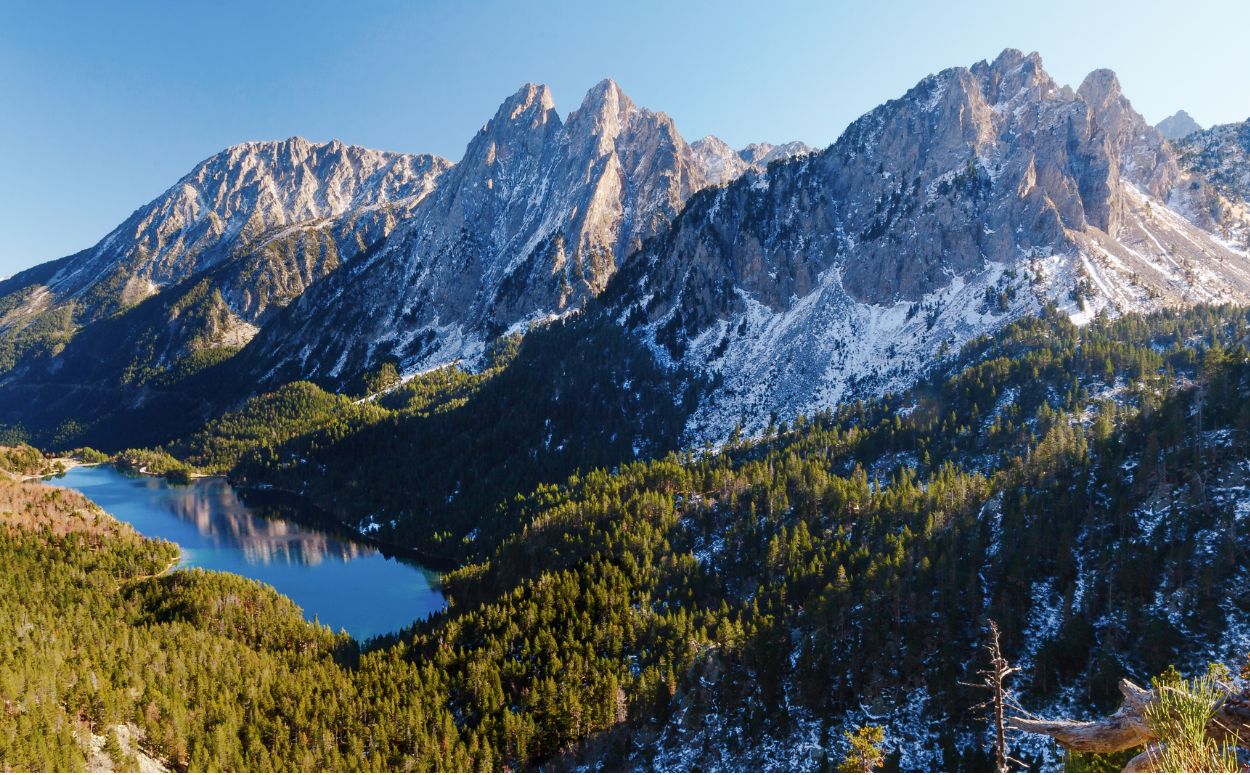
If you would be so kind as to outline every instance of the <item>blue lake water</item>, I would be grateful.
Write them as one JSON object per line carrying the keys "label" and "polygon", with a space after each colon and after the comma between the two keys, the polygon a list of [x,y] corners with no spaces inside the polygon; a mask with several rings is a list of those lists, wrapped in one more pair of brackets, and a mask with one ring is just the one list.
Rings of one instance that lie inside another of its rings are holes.
{"label": "blue lake water", "polygon": [[131,475],[107,466],[75,467],[65,474],[48,479],[49,483],[77,490],[117,518],[134,526],[142,535],[177,542],[182,551],[179,567],[194,567],[234,573],[269,584],[301,606],[307,618],[347,632],[358,639],[393,632],[444,607],[436,573],[410,561],[385,556],[377,548],[281,518],[266,517],[267,509],[248,506],[223,478],[199,479],[188,485],[173,485],[157,477]]}

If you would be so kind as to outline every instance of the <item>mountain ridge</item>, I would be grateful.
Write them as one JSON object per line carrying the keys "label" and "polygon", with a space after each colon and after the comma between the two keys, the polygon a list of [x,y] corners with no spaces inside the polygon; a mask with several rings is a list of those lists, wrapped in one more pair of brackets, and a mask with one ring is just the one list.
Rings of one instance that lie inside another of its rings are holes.
{"label": "mountain ridge", "polygon": [[393,228],[395,215],[426,196],[449,163],[435,156],[375,151],[334,141],[317,144],[296,136],[287,140],[240,143],[208,157],[158,197],[138,209],[91,248],[21,273],[0,284],[0,354],[0,367],[12,367],[28,350],[53,355],[83,326],[107,318],[197,274],[232,265],[220,277],[219,286],[238,338],[246,342],[271,306],[282,306],[321,276]]}
{"label": "mountain ridge", "polygon": [[[391,357],[406,370],[418,370],[460,359],[476,363],[490,338],[577,310],[599,293],[624,256],[664,229],[692,193],[709,185],[702,167],[667,115],[638,107],[608,78],[589,90],[579,107],[561,122],[548,89],[529,83],[510,98],[470,143],[462,159],[415,218],[364,263],[329,278],[285,313],[282,322],[245,353],[249,365],[271,382],[297,374],[335,380]],[[292,338],[309,343],[298,353],[284,349]],[[329,331],[322,323],[328,318],[335,322]]]}
{"label": "mountain ridge", "polygon": [[942,71],[854,122],[837,142],[820,153],[745,175],[730,185],[695,197],[667,236],[626,263],[608,300],[616,318],[650,342],[658,357],[717,376],[723,384],[691,421],[692,439],[723,439],[739,423],[757,433],[775,411],[787,417],[854,398],[903,388],[942,353],[1054,301],[1082,322],[1099,312],[1157,309],[1170,304],[1250,300],[1250,255],[1205,230],[1238,210],[1201,179],[1182,171],[1170,145],[1132,109],[1112,71],[1093,71],[1076,91],[1056,84],[1042,68],[1039,55],[1007,50],[994,61]]}
{"label": "mountain ridge", "polygon": [[[409,375],[451,363],[480,368],[492,340],[589,309],[643,341],[663,366],[692,370],[716,385],[689,422],[690,440],[723,440],[737,425],[758,432],[774,414],[790,415],[902,388],[960,344],[1054,303],[1080,324],[1098,314],[1250,300],[1244,160],[1235,129],[1195,134],[1221,140],[1205,150],[1170,142],[1135,111],[1110,69],[1090,72],[1077,89],[1055,83],[1036,54],[1007,49],[993,60],[940,71],[853,122],[827,149],[757,144],[735,152],[713,136],[687,144],[668,115],[637,106],[611,78],[599,81],[564,119],[547,87],[529,82],[507,98],[470,141],[459,163],[442,162],[412,197],[383,170],[359,183],[370,198],[337,216],[264,231],[244,255],[211,265],[208,276],[214,291],[194,302],[211,328],[178,327],[182,339],[166,340],[161,316],[130,330],[138,341],[162,340],[159,357],[132,374],[173,367],[210,345],[253,392],[305,378],[342,391],[387,362]],[[0,378],[31,383],[74,372],[66,328],[35,363]],[[36,268],[33,288],[65,273],[65,263]],[[171,298],[146,310],[174,311],[190,303]],[[29,298],[0,309],[0,329]],[[311,152],[307,141],[285,141],[295,154]]]}

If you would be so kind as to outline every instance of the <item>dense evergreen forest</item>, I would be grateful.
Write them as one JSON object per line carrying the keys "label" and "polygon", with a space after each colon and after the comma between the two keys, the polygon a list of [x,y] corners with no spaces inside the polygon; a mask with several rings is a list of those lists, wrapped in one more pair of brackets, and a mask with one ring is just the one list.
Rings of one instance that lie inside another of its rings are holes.
{"label": "dense evergreen forest", "polygon": [[205,472],[227,473],[236,485],[261,485],[298,493],[351,527],[372,527],[374,537],[455,561],[494,545],[515,529],[515,522],[496,515],[502,505],[544,483],[560,482],[573,473],[658,455],[679,447],[681,430],[702,385],[690,375],[665,369],[618,327],[593,317],[558,322],[530,336],[501,339],[492,349],[489,368],[472,374],[453,364],[398,384],[393,367],[367,376],[353,397],[332,394],[308,382],[293,383],[256,397],[160,450]]}
{"label": "dense evergreen forest", "polygon": [[[883,727],[886,767],[983,770],[992,765],[978,693],[965,685],[979,667],[987,619],[1000,623],[1005,655],[1022,668],[1014,687],[1028,708],[1078,716],[1115,709],[1119,678],[1202,672],[1212,660],[1237,666],[1246,653],[1250,592],[1246,521],[1250,516],[1250,316],[1245,309],[1200,308],[1073,326],[1056,313],[1024,320],[968,347],[911,392],[777,422],[760,438],[629,462],[639,437],[652,446],[679,425],[679,407],[648,435],[630,412],[652,400],[637,374],[609,358],[583,368],[604,377],[596,391],[621,400],[597,468],[505,445],[498,426],[544,443],[546,422],[575,429],[589,400],[516,401],[577,385],[559,337],[584,334],[568,323],[508,345],[489,373],[435,372],[359,404],[298,384],[256,400],[165,449],[181,461],[256,481],[291,484],[345,516],[381,514],[465,559],[445,580],[448,609],[389,638],[361,645],[304,622],[295,607],[263,587],[218,573],[161,572],[175,551],[113,526],[105,531],[65,530],[36,506],[3,508],[3,626],[20,637],[4,644],[0,765],[21,769],[82,765],[74,725],[134,725],[145,750],[178,768],[490,768],[827,769],[855,750],[843,733],[871,723]],[[478,471],[472,504],[439,511],[457,469]],[[1054,748],[1037,738],[1018,738],[1013,752],[1031,764],[1058,762]],[[484,438],[494,440],[497,455],[471,466]],[[378,374],[372,388],[393,387],[392,375]],[[518,363],[565,365],[539,372]]]}

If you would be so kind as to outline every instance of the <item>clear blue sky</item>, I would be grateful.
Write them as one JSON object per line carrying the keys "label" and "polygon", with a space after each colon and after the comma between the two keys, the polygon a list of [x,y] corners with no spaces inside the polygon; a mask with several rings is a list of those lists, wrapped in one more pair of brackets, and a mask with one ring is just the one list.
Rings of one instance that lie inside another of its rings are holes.
{"label": "clear blue sky", "polygon": [[562,114],[576,107],[587,88],[609,75],[640,104],[670,113],[687,139],[714,132],[736,146],[760,140],[830,144],[856,116],[903,92],[927,73],[992,57],[1005,47],[1039,51],[1055,79],[1075,85],[1094,67],[1113,67],[1135,105],[1152,123],[1183,107],[1205,126],[1250,117],[1250,3],[1224,2],[1006,2],[689,2],[642,0],[615,2],[198,2],[0,2],[0,276],[90,246],[138,207],[170,186],[200,160],[238,141],[296,136],[459,158],[467,141],[506,96],[527,80],[550,84]]}

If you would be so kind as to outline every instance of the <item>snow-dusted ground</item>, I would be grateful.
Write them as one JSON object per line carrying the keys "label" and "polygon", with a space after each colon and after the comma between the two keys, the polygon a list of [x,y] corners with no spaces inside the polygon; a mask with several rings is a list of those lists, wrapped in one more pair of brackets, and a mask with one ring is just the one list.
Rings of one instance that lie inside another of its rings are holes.
{"label": "snow-dusted ground", "polygon": [[[839,267],[827,269],[814,290],[777,312],[738,289],[745,313],[715,323],[692,340],[682,359],[684,365],[720,376],[723,384],[692,415],[686,429],[691,442],[722,441],[740,422],[747,434],[762,431],[774,410],[782,419],[837,406],[840,402],[902,391],[967,342],[1052,303],[1079,325],[1090,323],[1099,313],[1115,315],[1197,303],[1244,302],[1250,299],[1250,253],[1207,232],[1125,180],[1128,199],[1115,239],[1094,230],[1077,238],[1080,249],[1070,253],[1029,252],[1007,261],[986,261],[982,270],[966,276],[950,275],[948,285],[916,301],[877,306],[854,301],[843,288]],[[652,340],[669,319],[662,318],[650,326]],[[668,351],[656,345],[656,357],[668,361]]]}

